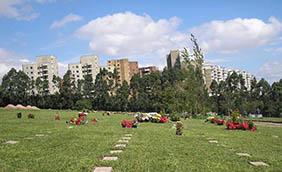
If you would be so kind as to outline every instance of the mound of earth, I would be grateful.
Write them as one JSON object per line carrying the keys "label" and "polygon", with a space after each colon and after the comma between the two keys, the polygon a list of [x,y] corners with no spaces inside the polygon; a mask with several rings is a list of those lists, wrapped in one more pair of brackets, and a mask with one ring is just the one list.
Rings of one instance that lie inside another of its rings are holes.
{"label": "mound of earth", "polygon": [[12,110],[17,109],[17,107],[11,104],[9,104],[5,107],[3,108],[7,110]]}

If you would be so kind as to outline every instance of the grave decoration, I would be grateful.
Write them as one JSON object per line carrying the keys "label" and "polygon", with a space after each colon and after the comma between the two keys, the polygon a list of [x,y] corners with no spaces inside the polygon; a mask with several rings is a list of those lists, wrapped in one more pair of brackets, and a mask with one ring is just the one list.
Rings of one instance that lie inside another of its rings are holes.
{"label": "grave decoration", "polygon": [[35,118],[34,114],[29,113],[28,115],[28,119],[34,119]]}
{"label": "grave decoration", "polygon": [[137,120],[122,120],[121,122],[121,126],[124,128],[137,128],[138,122]]}
{"label": "grave decoration", "polygon": [[55,120],[60,120],[60,117],[58,113],[56,114],[55,115]]}
{"label": "grave decoration", "polygon": [[83,125],[88,123],[87,117],[87,113],[83,111],[84,112],[80,112],[78,115],[78,118],[71,118],[69,122],[66,122],[73,125]]}
{"label": "grave decoration", "polygon": [[242,118],[240,113],[238,112],[240,111],[234,111],[233,113],[232,111],[231,118],[226,122],[226,126],[228,130],[234,130],[238,129],[245,130],[256,131],[257,128],[256,127],[253,122],[254,121],[248,120],[250,121],[245,120]]}
{"label": "grave decoration", "polygon": [[20,112],[18,113],[17,114],[17,118],[22,118],[22,113]]}
{"label": "grave decoration", "polygon": [[147,122],[162,123],[167,123],[169,121],[167,116],[163,115],[159,115],[161,114],[154,112],[150,112],[152,113],[139,113],[135,114],[135,117],[138,122]]}
{"label": "grave decoration", "polygon": [[91,121],[94,126],[97,122],[97,119],[94,117]]}
{"label": "grave decoration", "polygon": [[182,131],[184,127],[183,128],[183,123],[181,121],[177,121],[176,124],[176,135],[182,135],[183,133],[183,131]]}

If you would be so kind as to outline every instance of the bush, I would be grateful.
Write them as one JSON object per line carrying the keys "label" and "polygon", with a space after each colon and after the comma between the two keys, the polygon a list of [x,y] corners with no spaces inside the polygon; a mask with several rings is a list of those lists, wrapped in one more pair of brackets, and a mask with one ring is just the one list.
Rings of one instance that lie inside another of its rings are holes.
{"label": "bush", "polygon": [[90,100],[84,99],[80,99],[82,100],[78,100],[75,104],[75,109],[78,110],[88,109],[92,109],[92,104]]}

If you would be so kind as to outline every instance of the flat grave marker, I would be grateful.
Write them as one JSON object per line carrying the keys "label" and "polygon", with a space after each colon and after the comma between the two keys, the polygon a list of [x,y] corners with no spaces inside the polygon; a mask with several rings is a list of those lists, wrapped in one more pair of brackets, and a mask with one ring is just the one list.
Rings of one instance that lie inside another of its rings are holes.
{"label": "flat grave marker", "polygon": [[112,167],[96,167],[93,172],[112,172]]}

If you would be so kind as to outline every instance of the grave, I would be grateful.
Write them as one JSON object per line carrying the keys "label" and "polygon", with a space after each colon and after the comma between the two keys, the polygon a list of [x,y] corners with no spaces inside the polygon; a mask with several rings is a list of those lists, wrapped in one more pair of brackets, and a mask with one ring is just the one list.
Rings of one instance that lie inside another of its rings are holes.
{"label": "grave", "polygon": [[209,143],[218,143],[218,141],[216,140],[210,140]]}
{"label": "grave", "polygon": [[122,137],[123,140],[130,140],[132,138],[130,137]]}
{"label": "grave", "polygon": [[15,144],[19,142],[17,141],[10,140],[4,143],[8,144]]}
{"label": "grave", "polygon": [[129,140],[118,140],[118,143],[129,143]]}
{"label": "grave", "polygon": [[251,157],[251,155],[247,153],[235,153],[239,156],[242,156]]}
{"label": "grave", "polygon": [[43,137],[45,135],[43,134],[36,134],[35,136],[39,137]]}
{"label": "grave", "polygon": [[131,134],[125,134],[126,137],[131,137],[133,135]]}
{"label": "grave", "polygon": [[126,144],[119,144],[115,145],[115,148],[125,148],[126,146]]}
{"label": "grave", "polygon": [[257,166],[269,166],[269,165],[261,161],[255,161],[251,162],[253,161],[248,162],[252,165]]}
{"label": "grave", "polygon": [[112,172],[112,167],[96,167],[93,172]]}
{"label": "grave", "polygon": [[114,156],[112,157],[104,157],[103,160],[108,161],[115,161],[119,158]]}
{"label": "grave", "polygon": [[111,153],[109,154],[115,154],[122,153],[124,151],[122,150],[113,150],[109,152]]}

